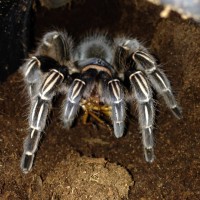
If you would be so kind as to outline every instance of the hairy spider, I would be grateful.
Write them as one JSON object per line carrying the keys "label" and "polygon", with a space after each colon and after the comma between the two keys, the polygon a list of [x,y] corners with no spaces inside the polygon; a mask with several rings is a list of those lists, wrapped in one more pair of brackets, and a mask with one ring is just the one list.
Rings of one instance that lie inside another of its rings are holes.
{"label": "hairy spider", "polygon": [[78,45],[74,46],[72,38],[65,32],[52,31],[45,34],[38,47],[33,57],[29,58],[22,67],[25,81],[27,85],[31,103],[31,107],[29,117],[29,133],[24,142],[24,150],[21,162],[21,168],[24,173],[29,172],[32,167],[35,154],[43,131],[45,127],[48,114],[52,106],[52,100],[55,95],[59,93],[63,93],[67,96],[62,107],[62,118],[66,127],[70,127],[80,108],[84,111],[83,121],[85,124],[89,115],[101,122],[103,121],[95,114],[98,112],[110,117],[113,124],[114,134],[118,138],[123,135],[125,126],[126,104],[130,104],[135,100],[138,106],[139,119],[145,158],[147,162],[153,162],[154,158],[154,147],[153,130],[155,114],[151,86],[160,94],[162,95],[167,105],[178,119],[181,117],[181,111],[173,95],[169,81],[164,73],[159,69],[153,56],[136,39],[123,37],[112,39],[106,34],[95,34],[85,37]]}

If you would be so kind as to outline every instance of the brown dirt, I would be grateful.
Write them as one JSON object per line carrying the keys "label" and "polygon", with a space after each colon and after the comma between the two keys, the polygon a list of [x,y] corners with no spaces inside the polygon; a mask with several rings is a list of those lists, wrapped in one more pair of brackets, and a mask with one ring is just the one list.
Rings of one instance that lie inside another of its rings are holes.
{"label": "brown dirt", "polygon": [[[127,169],[134,182],[129,191],[129,199],[200,199],[200,193],[200,94],[200,27],[192,21],[183,21],[177,13],[172,13],[166,20],[159,17],[160,8],[143,1],[132,1],[126,0],[122,1],[99,1],[94,5],[91,0],[87,0],[81,5],[72,5],[71,10],[64,8],[49,11],[45,9],[37,9],[37,27],[35,32],[38,38],[44,31],[51,30],[53,26],[64,28],[76,37],[80,35],[89,29],[107,29],[111,34],[128,33],[141,40],[146,42],[146,46],[150,47],[152,52],[159,60],[163,64],[163,68],[171,81],[177,98],[183,110],[183,119],[179,120],[175,119],[165,105],[161,97],[155,95],[157,106],[156,127],[155,131],[156,143],[155,151],[156,159],[154,163],[149,164],[144,161],[137,119],[137,114],[134,108],[130,118],[127,133],[124,137],[117,139],[104,127],[98,127],[89,125],[83,126],[79,121],[71,130],[65,130],[61,125],[59,114],[61,99],[56,101],[49,125],[45,131],[45,136],[40,146],[32,172],[26,175],[22,174],[19,168],[19,164],[24,139],[26,135],[27,125],[27,110],[28,106],[21,75],[16,73],[0,86],[0,172],[0,199],[95,199],[95,197],[89,197],[91,191],[82,188],[91,187],[83,181],[91,177],[92,173],[99,172],[100,176],[94,178],[106,179],[101,184],[97,184],[95,192],[98,199],[120,199],[116,195],[120,191],[115,187],[111,189],[109,185],[115,178],[119,179],[119,174],[112,171],[112,167],[124,174],[121,180],[131,185],[130,177],[123,168]],[[80,187],[75,191],[76,197],[63,198],[64,192],[72,196],[72,188]],[[82,177],[84,169],[88,176]],[[108,161],[106,167],[103,158]],[[98,182],[93,181],[93,186]],[[123,191],[127,191],[126,186]],[[81,156],[75,152],[79,152]],[[94,158],[101,158],[100,160]]]}

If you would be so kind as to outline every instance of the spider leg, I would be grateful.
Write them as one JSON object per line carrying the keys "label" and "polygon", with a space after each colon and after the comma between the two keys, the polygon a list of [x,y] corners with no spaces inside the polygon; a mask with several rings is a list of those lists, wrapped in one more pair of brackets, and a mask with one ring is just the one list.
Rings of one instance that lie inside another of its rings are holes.
{"label": "spider leg", "polygon": [[80,107],[80,105],[79,104],[83,94],[84,90],[85,90],[86,82],[80,78],[78,78],[74,80],[69,89],[66,101],[65,102],[63,108],[64,106],[63,118],[64,124],[66,128],[70,128],[71,125],[76,116],[77,113]]}
{"label": "spider leg", "polygon": [[33,56],[32,58],[28,59],[22,67],[22,72],[24,76],[24,78],[28,88],[28,92],[31,100],[33,100],[36,95],[38,94],[40,86],[41,86],[42,78],[44,74],[43,73],[47,72],[51,69],[55,68],[55,66],[58,66],[58,63],[53,59],[49,57],[45,56]]}
{"label": "spider leg", "polygon": [[41,137],[41,133],[44,129],[46,124],[47,115],[51,108],[51,102],[53,97],[55,96],[56,92],[63,81],[65,76],[66,71],[58,69],[52,69],[47,75],[38,91],[38,93],[32,101],[31,110],[29,118],[29,123],[30,131],[28,135],[25,140],[24,146],[24,150],[21,161],[21,168],[24,173],[28,173],[31,169],[33,164],[34,157],[38,147],[39,141]]}
{"label": "spider leg", "polygon": [[131,73],[129,77],[136,100],[138,105],[139,117],[139,121],[142,132],[142,140],[144,148],[145,160],[148,162],[153,162],[155,156],[154,155],[154,150],[153,145],[154,147],[153,131],[154,117],[155,115],[151,89],[147,80],[144,74],[140,71],[136,71],[132,73]]}
{"label": "spider leg", "polygon": [[73,43],[72,39],[66,32],[56,31],[50,31],[52,32],[47,32],[43,37],[36,51],[35,55],[38,56],[47,56],[52,58],[57,61],[62,65],[67,65],[67,63],[66,62],[70,60],[72,57],[72,53]]}
{"label": "spider leg", "polygon": [[26,83],[28,87],[28,92],[31,99],[33,99],[36,94],[38,93],[38,89],[40,88],[41,84],[42,71],[46,73],[49,69],[54,68],[55,60],[56,60],[61,64],[69,64],[65,62],[68,62],[72,56],[71,54],[73,46],[73,43],[71,37],[69,37],[67,33],[55,31],[53,31],[45,34],[42,39],[41,43],[38,47],[34,56],[27,60],[23,66],[21,67],[23,75]]}
{"label": "spider leg", "polygon": [[97,71],[93,69],[90,69],[78,75],[81,75],[73,81],[70,87],[68,92],[66,101],[64,102],[63,109],[63,114],[62,119],[63,117],[64,124],[66,128],[70,128],[73,122],[80,107],[80,102],[82,98],[83,97],[87,98],[90,96],[95,84],[95,79],[98,72]]}
{"label": "spider leg", "polygon": [[[113,122],[114,132],[115,136],[118,138],[123,136],[125,124],[125,107],[124,94],[119,80],[117,79],[111,79],[108,83],[108,88],[110,100],[110,104],[112,108],[112,117],[111,117]],[[105,91],[104,89],[103,91]]]}
{"label": "spider leg", "polygon": [[31,170],[33,163],[35,155],[35,153],[37,150],[41,136],[41,131],[31,128],[29,133],[24,142],[24,151],[21,160],[21,164],[20,166],[21,168],[24,173],[28,173]]}
{"label": "spider leg", "polygon": [[[131,55],[132,59],[136,64],[136,68],[141,71],[145,72],[153,87],[164,99],[167,105],[175,116],[180,119],[182,115],[181,109],[178,105],[172,92],[171,86],[169,81],[165,74],[158,68],[155,60],[153,56],[148,52],[146,48],[141,45],[140,42],[135,39],[120,38],[116,38],[116,42],[120,48],[119,49],[127,56]],[[126,60],[125,63],[126,65]]]}
{"label": "spider leg", "polygon": [[22,67],[22,71],[24,76],[24,79],[26,83],[28,88],[28,92],[31,99],[35,96],[38,91],[38,88],[41,83],[41,73],[40,69],[41,63],[38,59],[37,57],[33,57],[29,59],[28,59]]}
{"label": "spider leg", "polygon": [[180,108],[177,103],[175,98],[172,92],[171,86],[169,81],[163,71],[158,68],[157,68],[155,60],[151,55],[143,51],[136,51],[133,55],[132,57],[139,67],[142,67],[144,71],[148,77],[151,83],[154,88],[164,99],[167,105],[175,116],[178,118],[180,118],[182,117],[182,113]]}
{"label": "spider leg", "polygon": [[64,79],[70,78],[67,68],[61,65],[67,65],[70,71],[72,66],[71,66],[70,62],[72,55],[73,42],[71,38],[67,33],[63,32],[56,31],[52,31],[45,34],[37,48],[34,56],[26,61],[22,68],[23,75],[28,88],[29,95],[31,100],[31,109],[29,117],[29,133],[25,140],[24,145],[24,150],[21,161],[21,168],[24,173],[28,173],[31,169],[33,164],[34,157],[37,150],[38,146],[41,136],[46,124],[47,115],[51,108],[52,104],[51,102],[56,93],[61,91],[64,87],[62,88],[60,87]]}

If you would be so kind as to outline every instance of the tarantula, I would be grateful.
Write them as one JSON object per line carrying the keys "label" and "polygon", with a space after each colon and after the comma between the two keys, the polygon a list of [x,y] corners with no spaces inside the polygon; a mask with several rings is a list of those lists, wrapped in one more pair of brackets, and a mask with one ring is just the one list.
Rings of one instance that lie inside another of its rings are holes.
{"label": "tarantula", "polygon": [[53,31],[45,34],[33,56],[28,59],[22,67],[22,70],[30,98],[31,106],[29,117],[29,133],[24,142],[24,150],[21,161],[21,168],[24,173],[29,172],[32,167],[35,154],[43,131],[45,127],[48,114],[51,109],[53,97],[59,93],[63,93],[66,97],[62,107],[62,118],[66,127],[69,128],[72,124],[80,108],[84,111],[83,120],[85,124],[89,115],[101,122],[101,119],[97,116],[97,112],[110,117],[113,125],[114,133],[117,138],[122,137],[125,126],[126,104],[136,101],[138,106],[139,121],[142,137],[145,159],[148,162],[153,162],[154,158],[154,146],[153,131],[155,114],[154,103],[151,86],[160,94],[162,95],[167,105],[178,119],[181,117],[181,110],[178,105],[172,92],[169,81],[166,76],[157,66],[155,58],[150,54],[146,48],[135,39],[131,38],[121,37],[113,39],[106,34],[102,34],[96,33],[85,37],[78,45],[74,46],[72,38],[65,32]]}

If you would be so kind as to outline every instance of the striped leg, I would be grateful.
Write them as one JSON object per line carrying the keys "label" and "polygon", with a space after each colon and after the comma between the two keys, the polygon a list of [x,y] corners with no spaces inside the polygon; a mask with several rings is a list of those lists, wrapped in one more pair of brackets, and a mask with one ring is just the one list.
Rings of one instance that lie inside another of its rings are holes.
{"label": "striped leg", "polygon": [[70,127],[73,122],[80,107],[79,103],[82,97],[83,93],[85,89],[86,84],[85,81],[84,81],[80,79],[75,79],[70,87],[68,92],[66,101],[65,102],[63,107],[64,107],[63,117],[64,125],[67,127],[65,128],[70,128]]}
{"label": "striped leg", "polygon": [[31,99],[38,93],[38,89],[41,83],[41,73],[40,68],[41,64],[37,57],[33,57],[29,59],[28,59],[26,63],[22,66],[22,69],[25,81],[27,84],[28,88],[28,92]]}
{"label": "striped leg", "polygon": [[159,69],[156,70],[148,75],[151,82],[153,86],[158,92],[158,93],[162,95],[167,105],[171,110],[174,115],[179,119],[182,117],[182,112],[176,101],[171,88],[170,83],[165,74]]}
{"label": "striped leg", "polygon": [[[45,56],[33,56],[32,58],[28,59],[26,63],[22,66],[22,70],[24,77],[26,84],[27,82],[29,97],[30,95],[31,100],[33,100],[38,94],[42,81],[43,73],[48,72],[50,72],[48,71],[55,68],[59,68],[60,65],[53,59],[49,57]],[[67,70],[63,69],[67,72],[68,74]],[[64,71],[63,72],[66,74]]]}
{"label": "striped leg", "polygon": [[80,78],[76,78],[71,85],[68,92],[66,101],[65,102],[63,108],[63,117],[64,125],[67,127],[65,128],[70,128],[70,127],[73,122],[80,107],[80,101],[82,98],[83,97],[87,99],[91,94],[95,85],[95,80],[98,73],[96,69],[89,69],[87,70],[86,70],[82,73]]}
{"label": "striped leg", "polygon": [[31,170],[35,154],[37,150],[38,146],[41,136],[41,132],[44,130],[48,113],[51,108],[51,102],[53,97],[56,93],[56,91],[64,79],[64,75],[60,72],[56,70],[51,70],[42,84],[39,90],[39,94],[36,96],[32,102],[31,110],[29,120],[30,131],[28,136],[26,137],[24,145],[24,151],[22,157],[21,164],[21,168],[24,173],[28,173]]}
{"label": "striped leg", "polygon": [[108,87],[110,99],[110,103],[112,108],[112,118],[114,130],[114,133],[117,138],[122,137],[124,132],[125,120],[125,107],[124,94],[119,80],[117,79],[113,79],[108,82]]}
{"label": "striped leg", "polygon": [[21,159],[21,168],[24,173],[28,173],[31,170],[33,163],[35,155],[35,153],[37,150],[41,136],[41,131],[31,128],[29,133],[24,142],[24,152]]}
{"label": "striped leg", "polygon": [[129,77],[135,97],[137,101],[138,105],[139,117],[139,121],[142,132],[142,139],[144,148],[145,160],[148,162],[153,162],[155,156],[154,155],[154,146],[153,131],[154,117],[155,115],[153,102],[152,97],[152,92],[148,82],[146,78],[142,72],[141,71],[137,71],[132,73]]}
{"label": "striped leg", "polygon": [[156,63],[154,58],[149,54],[142,51],[137,51],[137,52],[133,54],[133,58],[143,69],[147,75],[152,85],[157,92],[161,95],[162,95],[167,105],[175,116],[178,118],[181,118],[182,114],[181,115],[181,110],[176,101],[174,96],[172,92],[171,86],[169,81],[165,74],[159,69],[156,67]]}
{"label": "striped leg", "polygon": [[54,59],[60,63],[62,65],[66,64],[66,60],[67,61],[71,60],[72,54],[73,42],[71,37],[65,32],[55,31],[50,31],[52,32],[47,32],[43,37],[37,49],[35,54],[37,55],[44,56],[48,56]]}

